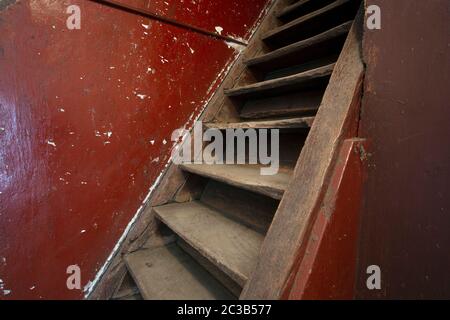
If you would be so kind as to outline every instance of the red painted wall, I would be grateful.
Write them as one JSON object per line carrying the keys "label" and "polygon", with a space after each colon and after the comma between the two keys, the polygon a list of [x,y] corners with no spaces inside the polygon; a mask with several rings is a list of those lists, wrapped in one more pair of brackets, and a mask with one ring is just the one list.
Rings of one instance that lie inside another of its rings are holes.
{"label": "red painted wall", "polygon": [[[450,49],[449,42],[450,20],[450,2],[446,0],[420,1],[402,0],[367,0],[367,5],[375,4],[380,6],[382,14],[381,30],[366,31],[363,46],[367,67],[360,125],[360,136],[370,139],[371,145],[368,168],[368,177],[362,214],[357,295],[358,299],[389,299],[450,298],[450,150],[449,146],[450,128],[449,88],[450,78]],[[378,265],[381,270],[381,290],[368,290],[366,283],[368,277],[367,268],[372,265]]]}
{"label": "red painted wall", "polygon": [[[170,139],[173,129],[190,125],[216,88],[227,65],[234,59],[237,52],[226,45],[223,41],[133,15],[86,0],[56,1],[18,1],[0,12],[0,280],[0,299],[38,298],[45,299],[82,298],[83,291],[69,291],[66,287],[66,267],[77,264],[82,268],[82,286],[93,280],[169,159],[172,146]],[[216,26],[222,27],[225,34],[247,38],[268,0],[122,1],[131,4],[138,4],[164,15],[214,31]],[[81,6],[81,30],[67,30],[65,9],[72,3]]]}

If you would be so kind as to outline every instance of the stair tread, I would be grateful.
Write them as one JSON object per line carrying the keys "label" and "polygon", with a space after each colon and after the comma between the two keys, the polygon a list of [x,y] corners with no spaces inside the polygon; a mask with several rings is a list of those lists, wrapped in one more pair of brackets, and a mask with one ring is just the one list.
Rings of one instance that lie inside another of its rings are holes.
{"label": "stair tread", "polygon": [[278,19],[279,18],[282,17],[303,6],[312,0],[299,0],[289,5],[282,10],[276,15]]}
{"label": "stair tread", "polygon": [[323,92],[310,92],[308,93],[297,93],[289,95],[249,101],[245,104],[240,113],[240,117],[244,119],[259,119],[264,118],[285,116],[304,115],[310,115],[316,112],[321,102],[322,98]]}
{"label": "stair tread", "polygon": [[300,25],[309,20],[320,16],[328,12],[337,8],[342,5],[347,3],[352,0],[336,0],[336,1],[322,8],[304,16],[298,18],[286,24],[267,32],[263,37],[263,40],[266,40],[271,37],[275,36],[292,28]]}
{"label": "stair tread", "polygon": [[243,61],[247,66],[252,67],[259,65],[273,62],[275,60],[280,60],[285,58],[290,55],[299,54],[303,50],[328,40],[333,39],[342,35],[346,34],[350,29],[352,25],[352,21],[349,21],[338,26],[317,35],[281,48],[260,56]]}
{"label": "stair tread", "polygon": [[249,85],[235,88],[229,89],[224,90],[225,94],[230,97],[234,97],[246,95],[251,94],[257,94],[269,90],[292,86],[301,84],[306,83],[311,80],[318,79],[327,76],[331,75],[335,64],[334,63],[321,67],[317,68],[293,75],[276,79],[264,81]]}
{"label": "stair tread", "polygon": [[125,256],[125,261],[129,270],[137,284],[144,299],[149,300],[211,300],[217,299],[230,300],[236,298],[227,290],[212,276],[205,270],[191,257],[176,245],[172,244],[165,247],[154,249],[140,250]]}
{"label": "stair tread", "polygon": [[295,118],[288,118],[271,120],[249,121],[245,122],[229,123],[208,123],[204,125],[208,128],[213,128],[221,130],[228,129],[248,129],[252,128],[257,129],[272,129],[295,128],[310,128],[313,122],[315,117],[299,117]]}
{"label": "stair tread", "polygon": [[186,242],[240,285],[244,286],[257,262],[260,248],[264,237],[257,232],[227,217],[221,213],[199,202],[195,201],[194,202],[171,204],[154,208],[158,218],[175,232]]}
{"label": "stair tread", "polygon": [[334,1],[332,0],[301,0],[291,4],[286,7],[275,16],[282,21],[288,21],[293,19],[293,18],[302,16],[324,7]]}
{"label": "stair tread", "polygon": [[183,164],[179,167],[186,171],[219,181],[230,185],[266,195],[275,199],[281,199],[284,192],[289,184],[292,171],[291,169],[284,168],[280,168],[278,173],[274,175],[261,175],[260,169],[261,165],[218,165],[196,164]]}

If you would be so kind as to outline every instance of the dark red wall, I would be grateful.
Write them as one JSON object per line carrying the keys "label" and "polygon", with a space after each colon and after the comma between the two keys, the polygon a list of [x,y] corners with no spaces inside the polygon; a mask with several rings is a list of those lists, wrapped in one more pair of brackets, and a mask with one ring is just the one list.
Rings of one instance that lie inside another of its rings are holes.
{"label": "dark red wall", "polygon": [[[0,298],[82,298],[82,291],[69,291],[66,287],[66,267],[77,264],[81,267],[83,287],[93,280],[169,160],[172,144],[170,140],[172,131],[177,128],[190,126],[220,82],[227,66],[238,53],[223,41],[157,22],[84,0],[56,1],[18,1],[0,12],[0,277]],[[161,14],[214,31],[216,26],[224,28],[223,34],[247,39],[268,0],[122,1],[131,4],[137,4]],[[81,30],[67,30],[65,9],[71,4],[81,6],[82,19]]]}
{"label": "dark red wall", "polygon": [[[364,209],[362,213],[362,222],[360,248],[358,298],[450,298],[450,97],[449,93],[450,75],[450,2],[446,0],[421,1],[417,0],[367,0],[368,5],[379,4],[382,14],[382,30],[365,31],[364,52],[367,67],[360,136],[371,139],[372,147],[369,163],[368,182]],[[382,290],[369,291],[366,286],[366,268],[370,265],[379,265],[381,269]]]}

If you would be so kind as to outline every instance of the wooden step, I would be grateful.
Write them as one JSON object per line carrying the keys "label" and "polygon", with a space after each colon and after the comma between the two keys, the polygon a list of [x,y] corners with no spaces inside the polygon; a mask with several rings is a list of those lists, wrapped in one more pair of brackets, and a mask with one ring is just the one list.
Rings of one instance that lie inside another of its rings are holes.
{"label": "wooden step", "polygon": [[334,64],[330,64],[325,66],[304,72],[290,76],[280,78],[261,82],[241,87],[224,90],[225,94],[230,97],[249,98],[254,97],[258,97],[266,95],[277,95],[294,90],[312,88],[317,87],[326,83],[334,68]]}
{"label": "wooden step", "polygon": [[320,55],[325,56],[335,52],[339,52],[352,25],[352,21],[348,21],[338,26],[310,38],[306,39],[276,50],[261,56],[249,59],[243,62],[249,67],[264,71],[275,70],[289,66],[305,63],[308,61],[317,59]]}
{"label": "wooden step", "polygon": [[286,24],[268,32],[262,38],[265,43],[273,47],[282,47],[316,35],[326,31],[354,18],[359,7],[359,1],[351,0],[336,0],[336,1],[318,10],[304,16],[296,19]]}
{"label": "wooden step", "polygon": [[195,260],[218,281],[226,288],[236,297],[240,296],[242,292],[242,287],[233,280],[226,274],[215,265],[184,241],[183,239],[179,238],[177,241],[177,245],[187,253]]}
{"label": "wooden step", "polygon": [[219,130],[232,129],[282,129],[305,128],[310,128],[314,120],[314,117],[301,117],[297,118],[287,118],[283,119],[254,121],[249,122],[227,123],[209,123],[205,124],[205,127],[210,129],[214,128]]}
{"label": "wooden step", "polygon": [[244,105],[240,113],[240,117],[244,119],[259,119],[276,117],[299,116],[313,115],[318,109],[323,96],[323,91],[313,91],[311,92],[304,92],[261,99],[251,100]]}
{"label": "wooden step", "polygon": [[276,15],[278,19],[284,22],[290,21],[294,19],[312,12],[317,10],[333,2],[335,0],[301,0],[296,2],[295,2],[290,5],[286,7]]}
{"label": "wooden step", "polygon": [[243,288],[257,262],[260,247],[263,241],[263,236],[257,232],[247,227],[240,224],[217,211],[199,202],[187,202],[189,203],[171,204],[154,208],[156,214],[159,219],[168,226],[193,248],[215,265]]}
{"label": "wooden step", "polygon": [[280,168],[279,171],[276,175],[261,175],[260,169],[261,165],[218,165],[196,164],[183,164],[179,167],[185,171],[222,182],[236,187],[245,189],[257,193],[265,195],[278,200],[282,198],[284,192],[289,184],[292,171],[292,169]]}
{"label": "wooden step", "polygon": [[128,269],[132,275],[142,295],[145,300],[211,300],[219,299],[230,300],[236,298],[227,290],[211,275],[204,269],[190,256],[176,245],[173,244],[168,246],[155,249],[139,250],[124,257]]}

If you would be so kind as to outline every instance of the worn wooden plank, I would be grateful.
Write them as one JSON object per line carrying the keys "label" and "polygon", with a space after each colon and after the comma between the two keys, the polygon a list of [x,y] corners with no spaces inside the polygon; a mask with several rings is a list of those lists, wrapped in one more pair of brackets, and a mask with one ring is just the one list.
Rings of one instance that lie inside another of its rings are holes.
{"label": "worn wooden plank", "polygon": [[296,93],[262,99],[257,99],[248,101],[241,110],[240,117],[243,119],[258,119],[275,117],[298,116],[302,116],[313,115],[318,109],[322,99],[324,91],[318,90],[320,91],[313,91]]}
{"label": "worn wooden plank", "polygon": [[298,265],[305,243],[304,239],[307,235],[307,231],[315,211],[322,197],[340,145],[350,127],[354,124],[359,104],[364,67],[361,60],[360,43],[361,39],[360,30],[362,26],[361,11],[350,32],[342,53],[336,66],[315,121],[298,161],[293,178],[282,201],[264,242],[256,269],[244,290],[242,295],[243,299],[278,299],[283,298],[292,282],[292,277]]}
{"label": "worn wooden plank", "polygon": [[230,129],[279,129],[306,128],[310,128],[314,120],[314,117],[301,117],[297,118],[288,118],[272,120],[266,120],[254,121],[231,123],[209,123],[205,124],[206,128],[210,129],[212,128],[221,130]]}
{"label": "worn wooden plank", "polygon": [[145,300],[208,300],[220,299],[231,300],[235,297],[227,290],[211,275],[205,270],[191,257],[176,245],[169,245],[169,246],[151,250],[139,250],[125,257],[126,264],[139,288],[142,295]]}
{"label": "worn wooden plank", "polygon": [[207,271],[216,279],[236,297],[239,297],[242,292],[242,287],[233,280],[226,274],[220,270],[220,269],[188,244],[183,240],[180,237],[177,242],[177,245],[187,253],[201,265]]}
{"label": "worn wooden plank", "polygon": [[154,208],[158,218],[166,224],[186,242],[240,285],[244,286],[256,263],[263,238],[261,234],[229,218],[217,211],[199,202],[192,202],[180,204],[171,204]]}
{"label": "worn wooden plank", "polygon": [[291,170],[283,168],[280,168],[278,174],[262,176],[260,170],[261,166],[257,165],[222,165],[190,164],[184,164],[180,167],[186,171],[216,180],[230,185],[266,195],[275,199],[281,199],[282,196],[289,183],[290,179]]}
{"label": "worn wooden plank", "polygon": [[329,64],[321,67],[290,76],[275,79],[261,82],[241,87],[225,90],[225,94],[231,97],[235,97],[246,98],[254,96],[260,96],[266,94],[275,94],[284,92],[295,89],[313,87],[317,87],[317,80],[321,80],[331,75],[335,64]]}
{"label": "worn wooden plank", "polygon": [[249,67],[267,70],[274,70],[291,65],[300,63],[312,59],[316,59],[320,55],[330,54],[330,50],[340,51],[347,35],[352,25],[352,21],[348,21],[342,24],[324,32],[309,38],[278,49],[263,55],[245,60],[245,64]]}
{"label": "worn wooden plank", "polygon": [[290,21],[303,15],[310,13],[323,7],[333,2],[335,0],[300,0],[302,1],[297,1],[286,7],[277,14],[277,18],[284,22]]}

